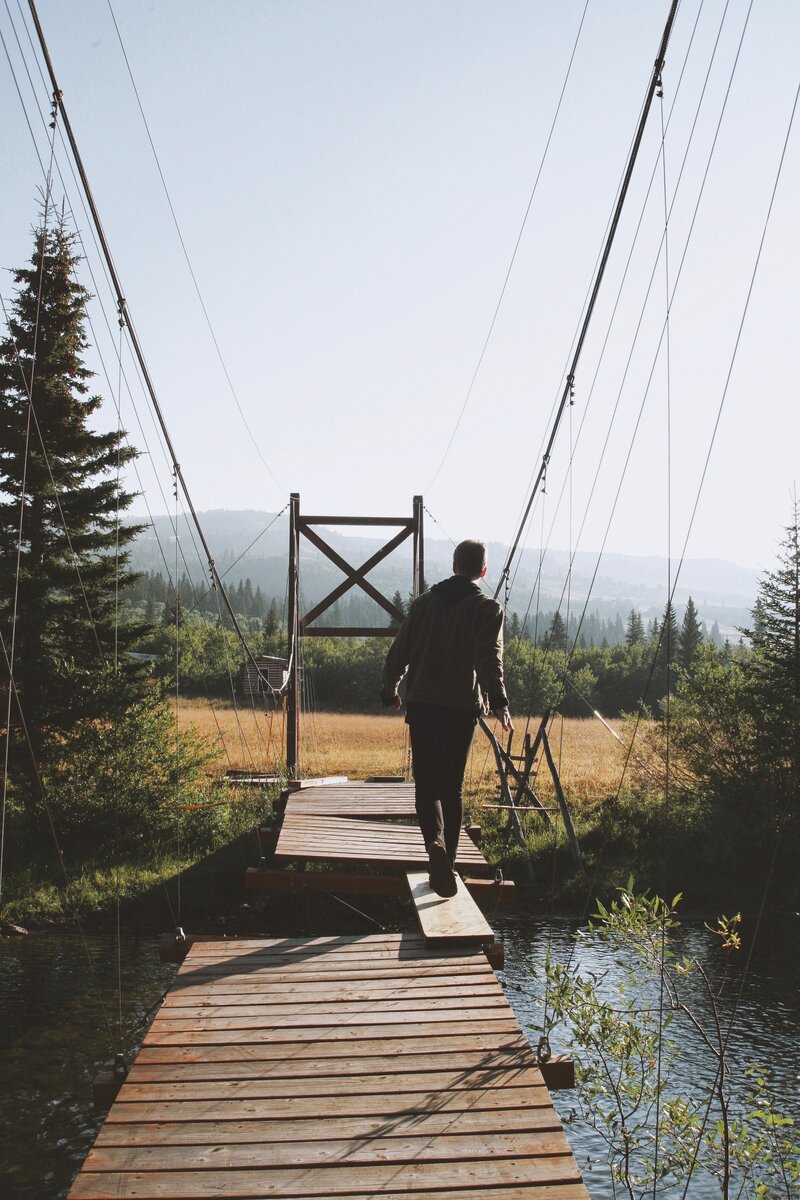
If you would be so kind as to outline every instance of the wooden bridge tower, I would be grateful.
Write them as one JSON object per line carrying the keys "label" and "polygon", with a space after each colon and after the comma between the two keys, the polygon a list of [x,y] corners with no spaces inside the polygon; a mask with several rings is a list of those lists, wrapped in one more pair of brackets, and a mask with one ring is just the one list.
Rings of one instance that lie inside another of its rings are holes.
{"label": "wooden bridge tower", "polygon": [[[414,496],[412,516],[408,517],[303,515],[300,511],[300,493],[292,493],[290,499],[289,522],[289,585],[288,606],[289,672],[287,692],[287,768],[290,779],[299,779],[299,755],[298,652],[301,638],[317,636],[332,637],[394,637],[405,614],[366,579],[367,574],[409,537],[413,538],[412,563],[412,594],[415,599],[424,589],[423,506],[422,496]],[[299,592],[301,536],[317,548],[344,573],[346,578],[305,614],[301,613]],[[316,526],[366,526],[398,528],[398,532],[359,567],[354,567],[332,548],[316,530]],[[387,627],[327,627],[314,624],[322,614],[352,587],[358,587],[377,603],[390,616],[392,623]]]}

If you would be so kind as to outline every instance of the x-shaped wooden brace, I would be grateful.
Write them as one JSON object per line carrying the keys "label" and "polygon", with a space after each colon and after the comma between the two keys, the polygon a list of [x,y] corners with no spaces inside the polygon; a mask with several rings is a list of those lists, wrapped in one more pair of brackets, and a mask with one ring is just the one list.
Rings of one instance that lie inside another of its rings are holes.
{"label": "x-shaped wooden brace", "polygon": [[400,624],[406,615],[389,600],[365,578],[370,571],[413,533],[413,521],[409,521],[407,525],[359,568],[354,568],[348,563],[317,533],[300,517],[298,524],[298,530],[348,577],[344,580],[303,617],[300,622],[301,629],[305,629],[352,587],[358,586],[392,617],[393,621]]}

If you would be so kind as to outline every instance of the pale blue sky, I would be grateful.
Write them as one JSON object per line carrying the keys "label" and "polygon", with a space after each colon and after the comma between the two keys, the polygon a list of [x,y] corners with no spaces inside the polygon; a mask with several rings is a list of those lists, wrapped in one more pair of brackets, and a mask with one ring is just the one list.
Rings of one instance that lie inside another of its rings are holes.
{"label": "pale blue sky", "polygon": [[[448,534],[510,541],[556,395],[666,16],[666,0],[590,0],[564,102],[492,340],[451,452],[431,488],[484,341],[543,151],[584,2],[387,2],[113,2],[115,11],[193,265],[242,408],[281,487],[266,472],[235,408],[189,279],[105,0],[39,1],[40,16],[116,261],[189,486],[198,507],[278,509],[296,489],[306,511],[407,512],[419,491]],[[800,4],[756,0],[671,316],[672,548],[680,551],[728,368],[798,80]],[[800,433],[796,373],[800,128],[795,127],[689,553],[768,566],[788,515]],[[664,225],[660,165],[574,461],[571,539],[580,525]],[[665,357],[658,362],[607,547],[623,553],[662,554],[667,550]],[[664,75],[666,113],[677,101],[666,141],[667,189],[672,194],[725,6],[721,0],[682,0]],[[41,175],[5,54],[0,54],[0,142],[4,176],[0,267],[25,261]],[[599,549],[665,314],[663,255],[580,547]],[[747,10],[745,0],[731,0],[670,225],[670,270],[674,281]],[[660,143],[660,113],[655,104],[578,381],[572,431],[584,416],[602,342]],[[0,21],[43,157],[47,148],[5,7]],[[570,455],[567,423],[555,452],[543,518],[549,528]],[[114,358],[99,301],[114,321],[107,290],[101,284],[92,317],[106,362]],[[170,485],[140,390],[133,389],[165,493]],[[139,467],[153,512],[165,510],[149,459]],[[571,541],[566,498],[552,532],[552,546],[567,549]],[[125,396],[124,421],[139,445],[137,421]],[[537,508],[528,543],[538,545],[543,520]],[[25,36],[15,0],[8,0],[18,34]]]}

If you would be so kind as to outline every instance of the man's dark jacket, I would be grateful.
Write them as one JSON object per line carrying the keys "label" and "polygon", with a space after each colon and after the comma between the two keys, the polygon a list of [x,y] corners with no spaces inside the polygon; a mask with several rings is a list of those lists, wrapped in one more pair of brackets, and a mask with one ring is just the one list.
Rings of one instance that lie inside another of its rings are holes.
{"label": "man's dark jacket", "polygon": [[391,703],[400,681],[406,673],[405,704],[431,704],[467,711],[477,715],[485,710],[487,700],[490,709],[507,707],[503,676],[503,612],[498,603],[484,594],[478,584],[461,575],[454,575],[415,600],[388,653],[384,667],[381,696],[384,703]]}

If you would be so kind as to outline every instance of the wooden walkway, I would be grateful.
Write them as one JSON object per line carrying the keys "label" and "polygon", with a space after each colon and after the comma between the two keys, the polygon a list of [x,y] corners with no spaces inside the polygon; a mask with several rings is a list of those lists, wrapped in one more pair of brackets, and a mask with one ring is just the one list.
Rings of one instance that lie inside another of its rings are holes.
{"label": "wooden walkway", "polygon": [[428,948],[418,934],[196,943],[190,950],[70,1194],[70,1200],[256,1198],[392,1197],[401,1200],[431,1196],[444,1200],[589,1200],[530,1048],[483,953],[470,947]]}
{"label": "wooden walkway", "polygon": [[350,782],[343,784],[332,784],[319,787],[302,788],[289,794],[285,811],[294,815],[319,815],[360,818],[399,817],[415,820],[414,785],[406,783],[398,784],[376,784]]}

